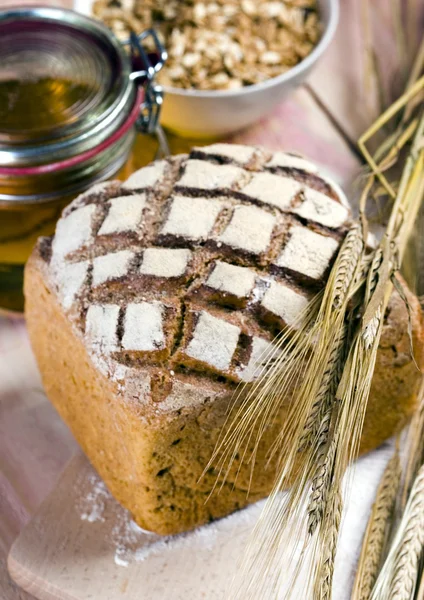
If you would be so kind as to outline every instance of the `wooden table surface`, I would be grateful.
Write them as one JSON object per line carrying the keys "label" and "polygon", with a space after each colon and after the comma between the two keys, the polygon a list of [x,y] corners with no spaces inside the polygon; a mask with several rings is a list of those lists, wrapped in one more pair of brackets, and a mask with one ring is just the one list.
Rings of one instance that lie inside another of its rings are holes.
{"label": "wooden table surface", "polygon": [[[31,600],[30,596],[17,588],[9,578],[6,567],[6,559],[9,548],[19,532],[52,488],[63,467],[77,449],[76,442],[44,395],[37,369],[27,338],[24,320],[0,315],[0,599],[5,600]],[[261,144],[272,149],[297,150],[318,161],[343,184],[350,182],[359,171],[360,163],[354,141],[371,122],[377,113],[378,96],[376,83],[369,74],[364,49],[368,41],[360,0],[341,0],[341,18],[336,37],[326,55],[306,85],[295,92],[266,119],[234,137],[232,141]],[[399,65],[390,31],[390,15],[387,8],[398,3],[384,0],[373,0],[371,18],[374,34],[378,40],[379,54],[383,58],[385,84],[392,86]],[[181,151],[190,147],[190,140],[170,139],[172,151]],[[414,39],[422,29],[423,21],[418,18],[411,18],[410,38]],[[143,149],[147,163],[154,156],[154,142],[147,141]],[[49,2],[43,0],[42,4],[61,4],[69,7],[71,1]],[[9,0],[0,0],[0,8],[14,4]],[[410,4],[419,9],[421,3],[411,0]]]}

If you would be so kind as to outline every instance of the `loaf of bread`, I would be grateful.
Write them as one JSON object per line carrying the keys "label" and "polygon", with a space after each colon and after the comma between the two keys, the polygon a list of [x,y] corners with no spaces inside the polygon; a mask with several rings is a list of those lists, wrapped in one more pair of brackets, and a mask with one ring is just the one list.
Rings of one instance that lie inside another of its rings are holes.
{"label": "loaf of bread", "polygon": [[[53,238],[41,238],[28,263],[25,278],[26,315],[30,337],[47,393],[114,496],[132,513],[140,527],[162,534],[178,533],[227,514],[270,493],[276,465],[265,467],[267,450],[284,421],[291,398],[285,398],[277,419],[264,432],[249,493],[250,465],[236,463],[225,485],[206,502],[218,475],[212,467],[199,482],[223,426],[238,383],[252,381],[277,331],[296,326],[297,318],[310,299],[323,285],[351,218],[348,204],[340,189],[320,174],[315,166],[299,156],[244,146],[217,144],[154,163],[133,174],[125,183],[113,182],[97,185],[70,204],[64,211]],[[387,311],[362,441],[362,452],[372,449],[398,430],[414,409],[419,376],[410,357],[406,306],[395,292]],[[423,347],[420,305],[410,292],[415,350],[420,357]]]}

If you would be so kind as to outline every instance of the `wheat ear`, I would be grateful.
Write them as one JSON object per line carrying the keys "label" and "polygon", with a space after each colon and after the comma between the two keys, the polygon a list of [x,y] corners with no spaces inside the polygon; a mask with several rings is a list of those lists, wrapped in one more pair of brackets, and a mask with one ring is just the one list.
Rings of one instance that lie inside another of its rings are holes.
{"label": "wheat ear", "polygon": [[335,277],[333,307],[340,308],[345,300],[349,289],[350,284],[354,276],[358,261],[363,249],[363,243],[361,227],[358,222],[350,230],[347,235],[345,240],[343,252],[340,253],[339,266]]}
{"label": "wheat ear", "polygon": [[342,365],[343,349],[346,339],[347,328],[343,327],[340,331],[333,345],[317,396],[306,421],[299,445],[299,451],[304,450],[306,446],[315,443],[320,446],[327,441],[323,438],[325,427],[325,419],[328,412],[331,418],[331,406],[334,401],[338,385],[341,375]]}
{"label": "wheat ear", "polygon": [[424,546],[424,466],[421,466],[413,485],[408,502],[390,552],[380,573],[371,596],[371,600],[412,600],[418,583],[419,566]]}
{"label": "wheat ear", "polygon": [[369,600],[373,588],[380,568],[386,545],[397,494],[400,484],[401,466],[398,448],[397,447],[395,453],[388,463],[379,484],[375,500],[365,533],[351,600]]}
{"label": "wheat ear", "polygon": [[319,567],[320,577],[316,579],[315,584],[314,600],[331,600],[332,596],[332,586],[336,553],[343,508],[342,495],[338,488],[331,493],[326,510],[325,519],[327,527],[321,534],[325,540],[322,546],[323,552],[320,558],[320,563]]}
{"label": "wheat ear", "polygon": [[[357,276],[361,268],[364,248],[363,229],[358,223],[354,223],[347,233],[332,269],[311,336],[315,341],[313,347],[313,355],[309,364],[309,369],[299,387],[298,399],[289,415],[288,423],[297,422],[296,435],[288,436],[289,426],[284,427],[272,448],[271,456],[277,451],[286,456],[290,456],[290,449],[294,447],[295,454],[291,456],[291,461],[295,458],[297,452],[314,442],[321,417],[326,411],[335,394],[340,376],[341,364],[340,356],[346,341],[346,333],[345,318],[348,300],[357,286]],[[298,409],[302,404],[302,412]]]}
{"label": "wheat ear", "polygon": [[321,426],[321,443],[318,449],[316,457],[316,470],[312,480],[311,492],[308,504],[308,534],[313,535],[325,513],[332,482],[332,475],[337,445],[337,440],[330,437],[331,411],[330,409],[322,421]]}

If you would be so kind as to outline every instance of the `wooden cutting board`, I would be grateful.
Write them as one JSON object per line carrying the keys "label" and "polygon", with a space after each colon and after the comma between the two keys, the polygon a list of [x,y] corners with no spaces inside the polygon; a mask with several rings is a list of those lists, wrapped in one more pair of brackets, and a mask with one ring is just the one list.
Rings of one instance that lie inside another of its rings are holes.
{"label": "wooden cutting board", "polygon": [[[13,545],[8,560],[9,571],[17,584],[41,600],[223,600],[238,563],[263,506],[261,502],[221,520],[183,535],[167,538],[144,532],[133,523],[128,513],[113,499],[84,456],[78,454],[69,464],[53,491]],[[348,600],[361,540],[379,478],[392,452],[391,446],[387,445],[359,461],[355,471],[351,498],[344,524],[336,569],[334,600]]]}

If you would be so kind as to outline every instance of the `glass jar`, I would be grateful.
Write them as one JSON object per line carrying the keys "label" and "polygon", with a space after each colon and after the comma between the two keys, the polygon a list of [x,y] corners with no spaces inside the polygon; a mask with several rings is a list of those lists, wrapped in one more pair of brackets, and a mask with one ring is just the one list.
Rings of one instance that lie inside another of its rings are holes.
{"label": "glass jar", "polygon": [[[162,151],[167,152],[166,143],[158,124],[159,113],[162,101],[162,89],[154,83],[154,78],[166,59],[166,54],[153,30],[131,35],[127,50],[103,24],[72,11],[47,7],[25,7],[0,11],[0,308],[20,311],[23,307],[22,285],[24,265],[37,238],[41,235],[51,235],[62,208],[77,195],[99,181],[129,175],[129,169],[136,170],[154,158],[142,152],[131,155],[137,130],[149,134],[158,133]],[[155,52],[147,55],[142,43],[148,36],[154,44]],[[143,141],[138,141],[138,151]]]}

